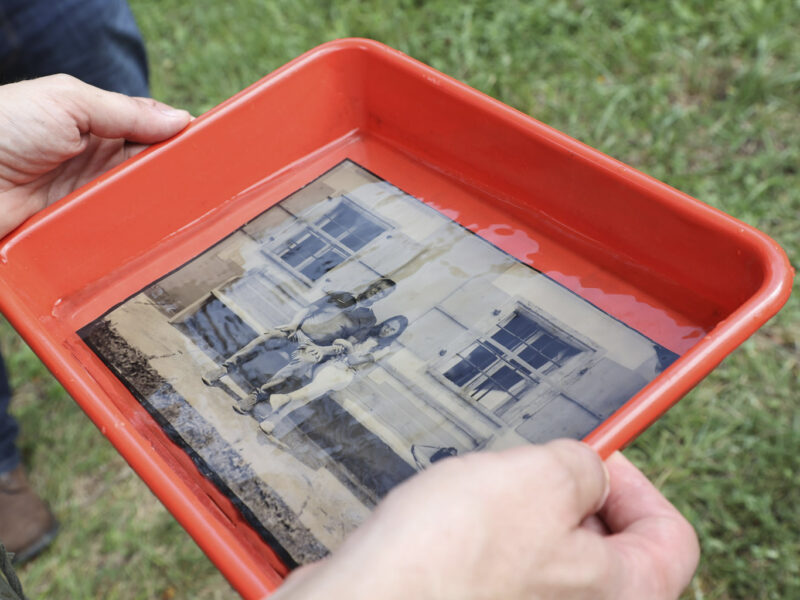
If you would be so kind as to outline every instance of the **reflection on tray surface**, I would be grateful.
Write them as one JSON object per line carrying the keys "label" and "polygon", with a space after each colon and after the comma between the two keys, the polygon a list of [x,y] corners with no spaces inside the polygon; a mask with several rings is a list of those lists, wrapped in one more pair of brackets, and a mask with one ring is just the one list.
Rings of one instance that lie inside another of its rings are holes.
{"label": "reflection on tray surface", "polygon": [[678,357],[456,223],[350,161],[345,161],[176,271],[142,291],[79,333],[169,434],[239,507],[256,529],[290,561],[310,562],[334,548],[393,486],[439,459],[485,448],[497,449],[561,437],[584,437]]}

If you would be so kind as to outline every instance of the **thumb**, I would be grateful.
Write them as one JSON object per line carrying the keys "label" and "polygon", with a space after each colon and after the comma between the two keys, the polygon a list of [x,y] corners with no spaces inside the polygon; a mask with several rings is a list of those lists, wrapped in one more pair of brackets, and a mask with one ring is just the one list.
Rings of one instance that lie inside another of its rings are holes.
{"label": "thumb", "polygon": [[541,450],[547,455],[548,461],[553,466],[548,466],[547,474],[555,481],[544,482],[554,487],[551,497],[554,507],[564,515],[568,526],[573,527],[582,522],[586,517],[595,513],[603,506],[609,493],[609,475],[604,463],[598,454],[586,444],[574,440],[560,439],[541,446]]}
{"label": "thumb", "polygon": [[691,525],[637,468],[617,452],[610,457],[607,463],[612,483],[610,495],[600,514],[612,534],[605,538],[607,546],[618,558],[616,579],[619,584],[615,598],[676,598],[688,584],[697,566],[699,558],[699,547],[696,534]]}
{"label": "thumb", "polygon": [[587,516],[596,513],[604,503],[609,491],[609,480],[605,465],[597,453],[584,443],[568,439],[560,439],[541,445],[525,445],[494,453],[495,463],[490,473],[482,474],[487,478],[490,474],[504,481],[506,495],[520,495],[528,506],[534,501],[542,512],[551,515],[551,522],[563,530],[571,530],[578,526]]}
{"label": "thumb", "polygon": [[123,138],[129,141],[144,144],[151,144],[169,138],[185,127],[191,119],[191,115],[185,110],[179,110],[152,99],[126,96],[118,93],[105,91],[66,75],[57,75],[36,80],[52,98],[66,108],[82,134],[92,134],[104,138]]}

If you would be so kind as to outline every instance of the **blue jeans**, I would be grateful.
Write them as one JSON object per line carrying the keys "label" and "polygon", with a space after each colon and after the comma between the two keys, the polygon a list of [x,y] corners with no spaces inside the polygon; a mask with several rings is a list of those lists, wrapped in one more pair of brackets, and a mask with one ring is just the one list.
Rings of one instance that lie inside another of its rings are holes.
{"label": "blue jeans", "polygon": [[20,460],[19,453],[16,447],[15,442],[18,431],[18,427],[16,421],[8,414],[8,409],[11,396],[11,392],[4,364],[0,355],[0,474],[5,473],[13,469],[18,465]]}
{"label": "blue jeans", "polygon": [[133,16],[125,0],[0,0],[0,84],[57,73],[67,73],[95,86],[130,95],[149,96],[147,63],[144,45]]}
{"label": "blue jeans", "polygon": [[[131,95],[149,96],[147,63],[144,44],[132,14],[125,0],[0,0],[0,84],[57,73],[67,73],[98,87]],[[19,464],[20,457],[16,444],[18,425],[8,412],[11,392],[4,364],[0,355],[0,473],[8,472]]]}

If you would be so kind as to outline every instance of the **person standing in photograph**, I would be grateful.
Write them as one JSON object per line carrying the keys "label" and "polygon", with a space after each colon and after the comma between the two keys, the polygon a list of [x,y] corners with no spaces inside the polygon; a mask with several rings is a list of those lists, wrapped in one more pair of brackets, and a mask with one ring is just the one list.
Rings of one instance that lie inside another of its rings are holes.
{"label": "person standing in photograph", "polygon": [[[380,278],[368,284],[365,290],[357,295],[344,291],[329,292],[296,313],[290,323],[270,329],[258,336],[225,360],[219,368],[203,377],[205,385],[214,385],[232,370],[241,367],[262,352],[278,358],[274,363],[278,365],[273,373],[267,375],[253,392],[233,405],[236,412],[247,413],[265,398],[264,394],[285,382],[287,378],[275,377],[283,368],[289,365],[303,345],[328,346],[338,339],[347,339],[353,342],[363,341],[377,321],[371,306],[392,292],[396,285],[392,279]],[[264,373],[258,373],[258,377],[264,377]]]}
{"label": "person standing in photograph", "polygon": [[[308,361],[287,365],[287,369],[292,373],[301,368],[310,374],[305,378],[311,380],[302,387],[285,393],[272,394],[269,399],[273,412],[260,422],[260,429],[270,436],[285,416],[326,394],[346,388],[356,377],[360,370],[375,364],[381,358],[389,354],[391,345],[406,329],[408,322],[406,316],[396,315],[373,327],[364,341],[354,345],[347,340],[337,338],[330,347],[315,347],[318,353],[314,361]],[[262,392],[268,390],[272,380],[260,388]],[[363,420],[364,415],[353,415],[359,420]],[[280,372],[272,379],[280,379]]]}

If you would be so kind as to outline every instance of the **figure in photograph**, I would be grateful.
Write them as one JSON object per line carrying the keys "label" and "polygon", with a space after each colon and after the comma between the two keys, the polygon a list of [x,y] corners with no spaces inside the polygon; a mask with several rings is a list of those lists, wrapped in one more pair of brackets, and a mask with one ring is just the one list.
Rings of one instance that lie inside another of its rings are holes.
{"label": "figure in photograph", "polygon": [[[299,351],[301,355],[280,371],[259,390],[265,394],[290,377],[310,373],[310,381],[305,385],[287,393],[274,393],[269,396],[269,402],[273,412],[260,423],[261,430],[268,434],[272,434],[278,424],[285,416],[327,393],[344,389],[353,381],[359,372],[372,365],[391,352],[390,346],[406,329],[408,322],[406,316],[396,315],[373,327],[363,341],[354,343],[347,339],[339,338],[329,346],[302,347]],[[273,379],[279,379],[278,383],[273,383]]]}
{"label": "figure in photograph", "polygon": [[[214,385],[223,377],[250,360],[258,353],[267,352],[277,358],[278,369],[269,379],[274,378],[281,369],[294,361],[316,364],[321,359],[316,348],[329,347],[337,340],[344,340],[350,344],[363,341],[375,325],[377,320],[371,307],[374,303],[390,294],[395,288],[395,282],[388,278],[379,278],[368,285],[366,289],[356,296],[346,291],[329,292],[297,313],[289,323],[265,331],[225,360],[217,370],[202,377],[206,385]],[[238,412],[247,413],[263,398],[259,387],[246,397],[238,400],[234,407]],[[290,378],[293,374],[292,369],[283,372],[281,379],[267,389],[275,389],[280,384],[291,386]],[[299,387],[303,382],[298,380],[293,387]],[[298,368],[297,374],[303,370]]]}

